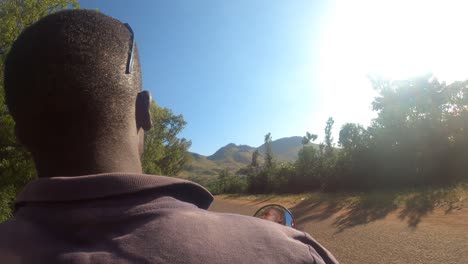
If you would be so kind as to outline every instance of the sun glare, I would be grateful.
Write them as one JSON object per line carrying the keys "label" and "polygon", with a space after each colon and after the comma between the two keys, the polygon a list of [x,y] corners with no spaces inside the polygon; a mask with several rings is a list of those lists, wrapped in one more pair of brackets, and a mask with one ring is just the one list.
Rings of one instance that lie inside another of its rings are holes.
{"label": "sun glare", "polygon": [[335,1],[333,10],[323,30],[320,54],[320,88],[324,106],[324,112],[341,117],[346,122],[356,122],[367,124],[371,120],[370,104],[375,94],[367,78],[367,74],[378,74],[385,77],[398,79],[430,72],[440,79],[449,82],[468,78],[468,66],[464,66],[468,58],[468,38],[465,32],[468,28],[468,17],[465,13],[467,5],[464,1],[406,1],[398,0],[380,1],[376,0],[360,1],[343,1]]}

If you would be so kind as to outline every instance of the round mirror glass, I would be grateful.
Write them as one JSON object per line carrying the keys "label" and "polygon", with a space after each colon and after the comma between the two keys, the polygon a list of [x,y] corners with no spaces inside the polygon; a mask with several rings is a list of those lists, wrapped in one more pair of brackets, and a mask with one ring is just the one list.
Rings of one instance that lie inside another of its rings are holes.
{"label": "round mirror glass", "polygon": [[289,210],[282,206],[281,205],[271,204],[272,205],[267,205],[259,209],[254,215],[254,217],[257,217],[266,220],[274,222],[287,226],[295,228],[295,222],[292,214]]}

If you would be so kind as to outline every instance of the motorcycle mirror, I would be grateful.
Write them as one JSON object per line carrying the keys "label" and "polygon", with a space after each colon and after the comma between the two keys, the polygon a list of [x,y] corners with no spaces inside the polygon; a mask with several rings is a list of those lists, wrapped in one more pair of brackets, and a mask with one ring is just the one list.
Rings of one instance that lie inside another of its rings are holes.
{"label": "motorcycle mirror", "polygon": [[260,218],[266,220],[272,221],[280,224],[294,228],[295,228],[295,221],[293,216],[291,212],[286,208],[280,205],[276,204],[269,204],[259,209],[254,215],[254,217]]}

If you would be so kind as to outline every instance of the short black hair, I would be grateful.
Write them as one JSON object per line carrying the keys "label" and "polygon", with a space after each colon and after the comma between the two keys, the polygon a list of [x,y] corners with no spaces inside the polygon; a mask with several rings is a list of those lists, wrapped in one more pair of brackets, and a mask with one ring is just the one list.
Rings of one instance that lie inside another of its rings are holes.
{"label": "short black hair", "polygon": [[98,127],[108,132],[126,125],[128,118],[135,117],[134,104],[136,96],[141,89],[141,73],[136,44],[133,49],[133,70],[131,74],[126,74],[129,52],[133,46],[133,31],[119,21],[96,11],[86,10],[66,10],[46,16],[23,31],[10,50],[5,63],[4,86],[7,106],[20,129],[35,130],[27,133],[38,134],[33,141],[44,140],[44,135],[52,133],[54,138],[86,137],[90,139],[99,135]]}

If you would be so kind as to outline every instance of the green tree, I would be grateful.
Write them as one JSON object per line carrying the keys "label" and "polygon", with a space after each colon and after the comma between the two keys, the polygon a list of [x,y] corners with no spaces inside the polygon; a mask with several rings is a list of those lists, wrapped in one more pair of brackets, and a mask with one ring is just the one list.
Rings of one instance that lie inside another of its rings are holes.
{"label": "green tree", "polygon": [[320,170],[319,172],[321,158],[314,146],[304,146],[298,153],[298,158],[295,164],[296,173],[291,179],[291,187],[295,192],[310,191],[319,187],[320,187]]}
{"label": "green tree", "polygon": [[150,174],[160,174],[170,176],[176,176],[190,160],[190,155],[187,151],[191,145],[191,141],[178,137],[178,135],[186,125],[186,121],[184,120],[182,115],[174,115],[170,109],[160,107],[153,101],[151,104],[151,117],[153,125],[152,129],[145,133],[144,152],[142,159],[142,163],[144,172]]}
{"label": "green tree", "polygon": [[250,166],[253,168],[258,168],[259,165],[258,160],[259,153],[258,149],[255,149],[255,150],[252,155],[252,160]]}
{"label": "green tree", "polygon": [[275,172],[275,180],[271,183],[272,185],[270,189],[274,192],[277,193],[283,193],[295,191],[295,190],[291,188],[291,181],[294,177],[296,174],[296,168],[294,164],[287,162],[286,163],[282,163],[280,164]]}
{"label": "green tree", "polygon": [[446,174],[449,174],[454,181],[468,180],[468,174],[465,172],[468,171],[468,150],[468,80],[464,81],[457,81],[445,87],[442,92],[446,97],[447,102],[443,110],[443,117],[446,121],[445,123],[448,135],[448,144],[450,149],[449,162],[448,162]]}
{"label": "green tree", "polygon": [[246,191],[248,184],[246,175],[232,175],[229,170],[229,169],[225,168],[219,172],[217,179],[207,184],[207,186],[213,194],[228,193],[243,193]]}
{"label": "green tree", "polygon": [[[306,132],[306,134],[302,140],[303,147],[298,152],[298,158],[295,163],[295,164],[290,167],[295,169],[295,173],[289,173],[289,184],[288,188],[294,192],[298,192],[309,191],[320,186],[317,179],[318,174],[317,171],[317,165],[319,160],[319,156],[314,146],[307,146],[309,144],[317,139],[317,135]],[[284,175],[284,166],[281,171]]]}
{"label": "green tree", "polygon": [[317,135],[316,134],[312,134],[308,132],[305,133],[307,134],[303,137],[302,142],[302,143],[304,147],[317,139]]}
{"label": "green tree", "polygon": [[334,122],[333,118],[331,117],[330,116],[326,123],[325,132],[325,153],[329,154],[333,152],[333,143],[332,130]]}
{"label": "green tree", "polygon": [[259,172],[260,166],[258,159],[260,154],[259,153],[258,149],[254,149],[256,150],[252,153],[252,157],[251,162],[248,166],[242,168],[237,171],[237,174],[244,175],[251,175],[255,174]]}
{"label": "green tree", "polygon": [[329,117],[326,123],[325,129],[325,136],[324,143],[319,146],[320,150],[320,156],[317,167],[316,172],[321,183],[323,189],[331,191],[336,189],[337,185],[339,182],[336,168],[338,153],[335,151],[333,142],[332,131],[334,123],[334,119],[331,117]]}
{"label": "green tree", "polygon": [[340,146],[347,150],[352,150],[360,148],[365,146],[369,140],[367,132],[361,125],[350,123],[346,123],[341,129],[339,135],[339,140],[338,142]]}
{"label": "green tree", "polygon": [[219,172],[218,179],[222,187],[221,188],[222,192],[225,193],[226,193],[228,188],[230,175],[231,177],[229,170],[226,168],[223,169],[223,170]]}
{"label": "green tree", "polygon": [[450,161],[450,131],[447,124],[447,120],[454,116],[455,105],[451,105],[447,92],[451,89],[444,83],[440,83],[431,74],[404,80],[387,80],[379,78],[371,79],[374,87],[379,93],[373,103],[373,109],[379,113],[372,126],[372,135],[376,150],[376,161],[379,169],[377,174],[381,182],[386,182],[388,186],[417,185],[432,183],[449,179],[447,172]]}
{"label": "green tree", "polygon": [[361,190],[370,188],[375,182],[375,169],[373,165],[375,163],[373,149],[370,148],[372,140],[369,131],[360,125],[351,123],[343,125],[339,134],[339,144],[342,148],[337,157],[335,167],[336,175],[338,179],[336,188],[347,189],[357,189]]}
{"label": "green tree", "polygon": [[[271,144],[272,144],[272,140],[271,133],[265,134],[264,140],[265,150],[264,165],[261,170],[257,169],[250,165],[246,169],[242,169],[240,172],[248,174],[247,181],[248,184],[247,189],[249,193],[262,193],[266,192],[271,191],[271,180],[273,176],[274,172],[274,161]],[[252,162],[258,164],[256,160],[258,157],[258,153],[257,151],[253,153]]]}
{"label": "green tree", "polygon": [[272,140],[271,133],[267,133],[264,138],[265,150],[265,168],[266,170],[270,170],[273,169],[274,165],[273,155],[272,148]]}
{"label": "green tree", "polygon": [[4,77],[4,65],[6,57],[13,43],[22,31],[27,27],[48,14],[68,8],[80,8],[77,0],[4,0],[0,2],[0,222],[3,221],[11,215],[11,211],[9,207],[17,192],[23,185],[36,176],[35,167],[30,155],[16,140],[14,133],[14,121],[7,111],[5,100],[3,83]]}

